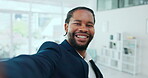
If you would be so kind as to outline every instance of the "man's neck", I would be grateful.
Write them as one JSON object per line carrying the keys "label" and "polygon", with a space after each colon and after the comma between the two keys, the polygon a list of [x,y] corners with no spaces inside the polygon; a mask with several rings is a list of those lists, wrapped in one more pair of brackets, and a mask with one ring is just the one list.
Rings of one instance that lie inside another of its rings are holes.
{"label": "man's neck", "polygon": [[80,51],[77,50],[78,54],[79,53],[84,59],[86,55],[86,50]]}

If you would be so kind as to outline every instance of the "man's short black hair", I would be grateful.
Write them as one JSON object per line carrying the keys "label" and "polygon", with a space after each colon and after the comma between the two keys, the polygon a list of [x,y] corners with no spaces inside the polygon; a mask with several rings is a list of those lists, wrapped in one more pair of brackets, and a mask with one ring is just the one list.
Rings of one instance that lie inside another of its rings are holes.
{"label": "man's short black hair", "polygon": [[65,23],[69,23],[70,19],[73,15],[73,13],[77,10],[87,10],[91,12],[94,18],[94,24],[95,22],[95,15],[92,9],[85,7],[77,7],[71,10],[67,13],[67,16],[65,20]]}

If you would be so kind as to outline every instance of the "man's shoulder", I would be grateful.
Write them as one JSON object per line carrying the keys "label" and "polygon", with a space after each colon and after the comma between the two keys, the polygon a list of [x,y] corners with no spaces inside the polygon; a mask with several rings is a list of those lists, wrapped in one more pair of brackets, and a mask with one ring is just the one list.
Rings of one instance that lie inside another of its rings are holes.
{"label": "man's shoulder", "polygon": [[49,46],[50,45],[54,46],[58,46],[59,44],[55,42],[51,41],[47,41],[45,42],[41,45]]}
{"label": "man's shoulder", "polygon": [[40,47],[38,51],[38,52],[42,50],[50,49],[54,49],[52,48],[57,49],[59,48],[59,44],[56,43],[52,41],[47,41],[43,43]]}

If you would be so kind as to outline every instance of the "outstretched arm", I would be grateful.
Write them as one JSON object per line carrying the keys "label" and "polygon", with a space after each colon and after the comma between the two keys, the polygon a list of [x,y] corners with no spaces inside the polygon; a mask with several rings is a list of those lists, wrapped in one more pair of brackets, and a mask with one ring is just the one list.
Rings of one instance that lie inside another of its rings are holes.
{"label": "outstretched arm", "polygon": [[52,46],[50,46],[47,48],[40,50],[40,52],[36,54],[32,55],[21,55],[11,59],[7,61],[5,61],[3,62],[5,70],[6,78],[49,78],[51,77],[58,62],[61,56],[60,53],[61,53],[59,47],[59,46],[54,43],[47,43]]}

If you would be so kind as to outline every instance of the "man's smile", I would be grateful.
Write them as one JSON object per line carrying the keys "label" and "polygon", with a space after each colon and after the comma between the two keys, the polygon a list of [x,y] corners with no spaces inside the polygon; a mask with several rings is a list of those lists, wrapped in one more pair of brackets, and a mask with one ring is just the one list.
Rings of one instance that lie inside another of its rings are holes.
{"label": "man's smile", "polygon": [[86,33],[75,33],[75,35],[74,35],[76,40],[82,42],[87,42],[89,38],[89,35]]}
{"label": "man's smile", "polygon": [[90,36],[86,36],[78,35],[74,35],[78,38],[88,38]]}

